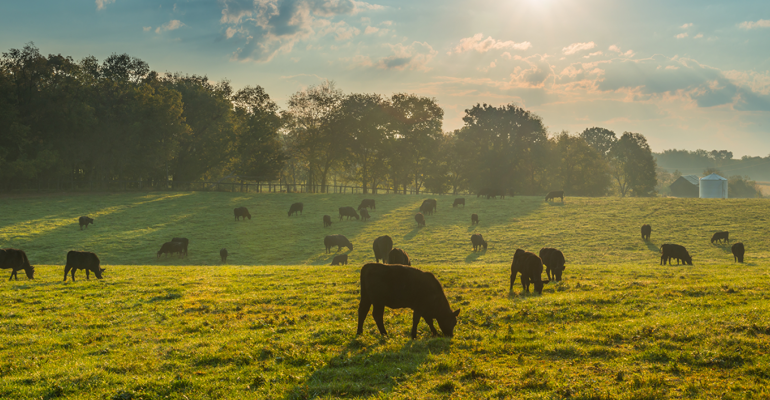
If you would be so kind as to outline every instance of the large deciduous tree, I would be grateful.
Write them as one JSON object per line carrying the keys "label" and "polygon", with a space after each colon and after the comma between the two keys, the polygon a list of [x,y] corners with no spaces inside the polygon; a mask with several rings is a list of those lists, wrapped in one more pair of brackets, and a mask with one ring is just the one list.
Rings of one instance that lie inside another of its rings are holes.
{"label": "large deciduous tree", "polygon": [[623,197],[629,194],[633,196],[651,196],[655,194],[656,178],[656,164],[646,139],[643,135],[638,133],[624,132],[620,139],[615,143],[609,153],[611,172],[612,177],[617,186],[618,193]]}
{"label": "large deciduous tree", "polygon": [[578,135],[585,141],[585,142],[603,156],[606,156],[614,144],[617,140],[616,134],[612,131],[604,128],[596,127],[586,129]]}

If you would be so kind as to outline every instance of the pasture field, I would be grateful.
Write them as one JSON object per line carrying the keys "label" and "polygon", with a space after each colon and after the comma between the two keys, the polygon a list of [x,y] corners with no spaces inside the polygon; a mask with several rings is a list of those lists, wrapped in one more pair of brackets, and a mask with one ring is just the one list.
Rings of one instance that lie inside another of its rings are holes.
{"label": "pasture field", "polygon": [[[0,283],[0,398],[200,399],[419,398],[624,399],[695,398],[770,399],[770,292],[768,219],[770,204],[765,200],[566,198],[565,204],[545,204],[539,196],[492,200],[468,198],[466,208],[452,209],[450,196],[440,196],[438,213],[427,217],[427,226],[418,230],[412,216],[425,196],[190,193],[66,195],[0,198],[0,247],[22,247],[36,267],[35,279]],[[410,340],[411,311],[385,309],[385,325],[391,335],[380,338],[370,312],[363,335],[355,337],[359,267],[373,259],[371,240],[386,233],[412,256],[414,266],[436,273],[453,309],[462,309],[454,338],[432,338],[426,324],[421,321],[417,340]],[[563,249],[568,262],[562,283],[546,285],[543,295],[523,295],[519,284],[508,290],[510,258],[517,247],[535,251],[546,245]],[[105,279],[86,281],[81,270],[75,282],[61,283],[67,249],[96,251],[106,266]],[[327,266],[334,254],[325,254],[322,236],[333,233],[345,234],[354,244],[349,266]],[[685,244],[693,256],[694,266],[659,266],[658,245],[667,242]],[[370,222],[338,221],[335,210],[341,206],[356,206],[364,196],[378,200]],[[746,243],[746,264],[734,263],[728,245],[711,245],[708,238],[717,230],[730,230],[732,240]],[[175,235],[190,238],[189,258],[155,258],[158,247]],[[480,232],[491,243],[487,252],[472,253],[469,236]],[[248,206],[254,219],[244,222],[233,222],[232,207]],[[287,218],[288,206],[297,200],[305,203],[304,216]],[[96,218],[96,224],[81,232],[76,221],[81,214]],[[645,222],[653,226],[651,243],[642,242],[638,228]],[[226,246],[232,254],[229,265],[219,265],[218,249]],[[323,229],[322,214],[333,215],[334,226]],[[479,213],[481,225],[470,227],[470,213]]]}

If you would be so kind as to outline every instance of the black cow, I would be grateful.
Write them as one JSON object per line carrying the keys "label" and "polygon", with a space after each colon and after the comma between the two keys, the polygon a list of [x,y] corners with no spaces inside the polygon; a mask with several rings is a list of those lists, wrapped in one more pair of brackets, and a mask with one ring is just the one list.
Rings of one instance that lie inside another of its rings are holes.
{"label": "black cow", "polygon": [[420,212],[421,212],[426,215],[432,215],[437,209],[437,200],[433,199],[428,199],[424,200],[420,207]]}
{"label": "black cow", "polygon": [[393,242],[390,236],[384,235],[386,236],[381,236],[375,239],[373,243],[373,250],[375,255],[376,261],[379,263],[381,259],[384,264],[389,263],[388,255],[393,247]]}
{"label": "black cow", "polygon": [[483,238],[481,234],[474,234],[471,236],[471,240],[473,247],[473,251],[476,251],[481,249],[482,246],[485,251],[487,250],[487,243]]}
{"label": "black cow", "polygon": [[228,252],[226,248],[222,248],[220,251],[221,262],[223,263],[223,264],[227,262]]}
{"label": "black cow", "polygon": [[512,290],[517,273],[521,273],[521,282],[523,290],[529,293],[529,289],[530,283],[534,284],[534,291],[542,295],[543,285],[550,281],[542,281],[541,275],[543,270],[542,259],[533,253],[525,251],[521,249],[516,249],[511,266],[510,286],[508,290]]}
{"label": "black cow", "polygon": [[383,321],[385,306],[392,309],[409,308],[413,310],[411,338],[415,339],[417,335],[417,326],[421,318],[425,320],[434,336],[439,334],[433,324],[433,319],[437,321],[444,336],[452,337],[460,310],[452,311],[440,283],[432,273],[423,271],[409,266],[368,263],[362,267],[360,277],[360,289],[361,297],[358,310],[358,320],[357,335],[363,334],[363,325],[370,308],[373,306],[372,314],[379,330],[382,335],[387,335]]}
{"label": "black cow", "polygon": [[473,226],[475,224],[478,225],[479,221],[478,215],[474,213],[471,216],[471,220]]}
{"label": "black cow", "polygon": [[293,203],[290,207],[290,211],[289,209],[288,216],[290,217],[297,212],[301,213],[302,215],[304,205],[300,202],[296,203]]}
{"label": "black cow", "polygon": [[564,191],[551,191],[546,195],[545,200],[546,201],[550,200],[554,201],[556,197],[561,198],[562,203],[564,200]]}
{"label": "black cow", "polygon": [[184,246],[181,242],[177,242],[171,241],[173,242],[165,242],[157,253],[158,259],[163,254],[167,254],[179,253],[180,257],[181,257],[184,251]]}
{"label": "black cow", "polygon": [[324,215],[323,218],[324,227],[328,227],[332,225],[331,217],[328,215]]}
{"label": "black cow", "polygon": [[417,213],[414,218],[418,225],[418,227],[421,226],[426,226],[425,219],[422,213]]}
{"label": "black cow", "polygon": [[363,199],[357,208],[359,211],[365,208],[369,208],[373,210],[377,209],[376,208],[375,205],[375,200],[373,199]]}
{"label": "black cow", "polygon": [[728,243],[729,243],[729,232],[725,231],[721,231],[723,232],[718,232],[714,233],[711,239],[711,244],[714,244],[717,240],[721,243],[724,241]]}
{"label": "black cow", "polygon": [[[565,269],[565,257],[561,251],[553,248],[542,248],[539,253],[539,256],[546,267],[546,272],[549,280],[553,280],[557,282],[562,280],[562,274]],[[550,273],[553,272],[553,275]]]}
{"label": "black cow", "polygon": [[459,205],[463,205],[463,209],[465,205],[465,198],[455,198],[452,206],[453,208],[458,206]]}
{"label": "black cow", "polygon": [[731,249],[732,253],[734,256],[734,261],[738,262],[743,263],[745,250],[743,243],[738,242],[732,245]]}
{"label": "black cow", "polygon": [[348,221],[351,217],[353,217],[357,220],[361,219],[355,209],[352,208],[354,207],[340,207],[339,210],[339,217],[340,221],[341,221],[343,217],[347,217]]}
{"label": "black cow", "polygon": [[182,252],[184,256],[187,256],[188,252],[189,239],[185,238],[177,238],[175,237],[170,241],[180,243],[182,246]]}
{"label": "black cow", "polygon": [[506,194],[506,191],[502,189],[484,188],[483,188],[479,190],[477,194],[477,198],[481,196],[485,196],[488,199],[493,198],[497,198],[497,196],[501,196],[502,199],[504,199]]}
{"label": "black cow", "polygon": [[393,248],[388,255],[388,263],[391,264],[406,265],[411,266],[411,262],[410,258],[407,253],[403,250],[398,248]]}
{"label": "black cow", "polygon": [[23,250],[10,248],[0,249],[0,269],[11,269],[12,271],[9,280],[18,280],[17,271],[24,269],[28,279],[34,279],[34,267],[30,264],[25,252]]}
{"label": "black cow", "polygon": [[86,229],[89,224],[94,224],[94,219],[90,218],[86,216],[81,216],[80,218],[79,216],[79,221],[80,229],[82,230],[85,225]]}
{"label": "black cow", "polygon": [[427,204],[431,206],[432,213],[433,212],[437,212],[437,200],[435,199],[428,199],[424,201],[423,204]]}
{"label": "black cow", "polygon": [[641,231],[642,239],[645,240],[650,240],[651,231],[651,227],[649,224],[645,224],[641,227]]}
{"label": "black cow", "polygon": [[353,250],[353,246],[351,242],[343,235],[336,234],[334,235],[329,235],[324,238],[324,243],[326,248],[326,252],[330,254],[331,247],[338,246],[338,251],[340,251],[342,246],[348,247],[351,252]]}
{"label": "black cow", "polygon": [[331,265],[347,265],[348,259],[348,255],[346,254],[339,254],[341,255],[336,255],[333,259]]}
{"label": "black cow", "polygon": [[667,261],[670,266],[671,264],[671,259],[675,258],[678,260],[677,265],[681,262],[683,264],[692,265],[692,258],[687,251],[684,246],[673,244],[662,244],[660,250],[661,248],[661,259],[660,264],[665,265]]}
{"label": "black cow", "polygon": [[247,209],[246,207],[239,207],[234,209],[234,212],[235,220],[238,221],[240,217],[243,217],[244,221],[247,217],[250,221],[251,219],[251,215]]}
{"label": "black cow", "polygon": [[100,268],[100,261],[97,255],[91,252],[73,251],[69,251],[67,255],[67,260],[64,271],[64,281],[66,281],[68,272],[71,272],[72,281],[75,282],[75,274],[77,269],[85,270],[87,280],[90,280],[89,272],[93,272],[98,279],[103,279],[102,274],[105,270],[104,268]]}
{"label": "black cow", "polygon": [[362,221],[366,221],[371,218],[368,212],[367,209],[364,208],[359,210]]}

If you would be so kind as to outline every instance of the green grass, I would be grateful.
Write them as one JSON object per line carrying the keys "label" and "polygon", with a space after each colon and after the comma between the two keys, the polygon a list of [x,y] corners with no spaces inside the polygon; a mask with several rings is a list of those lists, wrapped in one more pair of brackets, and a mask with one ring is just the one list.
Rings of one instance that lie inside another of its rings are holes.
{"label": "green grass", "polygon": [[[428,227],[417,229],[412,217],[423,196],[376,196],[378,208],[371,222],[342,221],[324,230],[320,216],[344,205],[356,206],[363,195],[250,195],[209,193],[49,196],[0,199],[0,246],[25,248],[36,269],[36,279],[0,284],[0,398],[101,398],[114,399],[287,398],[502,398],[549,399],[770,398],[770,336],[767,203],[761,200],[599,199],[567,198],[564,205],[543,204],[541,197],[485,201],[468,197],[466,209],[451,209],[451,197],[439,197],[439,213],[427,218]],[[453,307],[462,309],[454,339],[433,338],[423,321],[416,340],[410,340],[411,314],[409,310],[385,310],[385,323],[391,336],[380,338],[370,314],[362,337],[355,336],[360,264],[373,260],[371,241],[382,233],[392,235],[396,246],[406,248],[418,267],[436,273]],[[542,296],[520,296],[520,285],[508,292],[509,262],[517,247],[535,251],[546,245],[563,249],[569,263],[562,284],[547,284]],[[95,250],[108,267],[103,280],[62,282],[64,258],[68,249]],[[321,239],[329,233],[343,233],[353,241],[350,266],[331,267]],[[694,266],[660,266],[657,245],[666,242],[685,244],[694,256]],[[712,246],[708,240],[713,231],[725,229],[747,245],[746,264],[734,264],[728,246]],[[181,234],[190,238],[190,258],[155,259],[160,243]],[[488,251],[472,254],[469,236],[479,231],[491,242]],[[242,224],[233,222],[232,207],[247,205],[255,218]],[[646,222],[653,226],[652,245],[641,241],[638,226]],[[305,216],[287,218],[288,204],[304,201]],[[224,246],[234,253],[229,266],[218,266],[218,249]],[[79,215],[95,216],[96,224],[80,233],[76,222]],[[479,213],[481,225],[470,227],[470,213]]]}

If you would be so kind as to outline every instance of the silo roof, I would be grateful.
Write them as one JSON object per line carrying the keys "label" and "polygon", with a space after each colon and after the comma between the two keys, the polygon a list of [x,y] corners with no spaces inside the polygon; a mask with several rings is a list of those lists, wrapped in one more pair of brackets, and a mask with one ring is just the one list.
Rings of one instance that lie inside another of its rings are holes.
{"label": "silo roof", "polygon": [[718,175],[714,173],[712,173],[712,174],[705,177],[701,178],[701,180],[705,180],[722,181],[726,181],[727,179]]}

